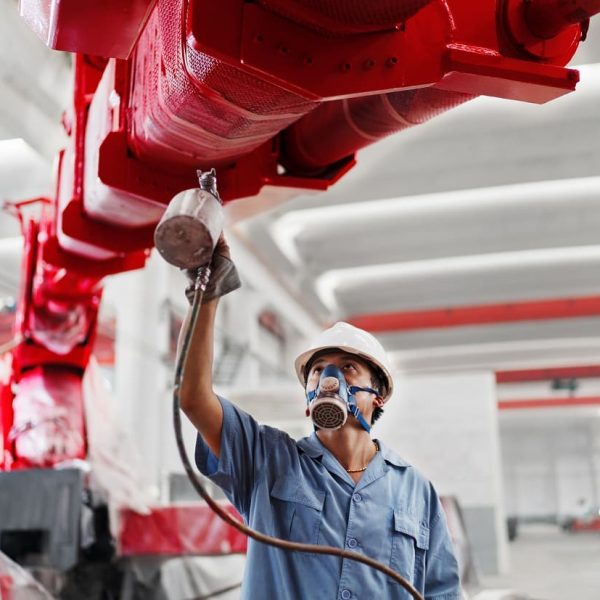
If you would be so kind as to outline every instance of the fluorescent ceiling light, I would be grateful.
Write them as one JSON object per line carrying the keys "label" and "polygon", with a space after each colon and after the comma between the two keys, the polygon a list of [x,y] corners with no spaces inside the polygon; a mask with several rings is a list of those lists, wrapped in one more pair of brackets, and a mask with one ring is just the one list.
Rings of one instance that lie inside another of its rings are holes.
{"label": "fluorescent ceiling light", "polygon": [[22,138],[14,138],[9,139],[0,140],[0,173],[5,177],[9,177],[13,174],[17,173],[21,176],[28,171],[41,171],[50,172],[50,164]]}
{"label": "fluorescent ceiling light", "polygon": [[45,159],[22,138],[0,140],[0,197],[12,200],[30,198],[46,194],[51,185],[52,177],[51,162]]}
{"label": "fluorescent ceiling light", "polygon": [[0,139],[0,159],[3,165],[7,163],[16,163],[21,162],[24,160],[33,160],[45,162],[37,152],[22,138]]}
{"label": "fluorescent ceiling light", "polygon": [[22,255],[24,242],[21,236],[16,237],[12,237],[0,238],[0,257],[9,254]]}

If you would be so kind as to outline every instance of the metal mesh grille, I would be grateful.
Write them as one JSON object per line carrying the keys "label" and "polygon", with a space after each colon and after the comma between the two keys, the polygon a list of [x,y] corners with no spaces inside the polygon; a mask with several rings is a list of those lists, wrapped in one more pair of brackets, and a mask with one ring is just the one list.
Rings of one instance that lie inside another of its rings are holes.
{"label": "metal mesh grille", "polygon": [[158,4],[138,44],[134,60],[130,106],[132,117],[130,145],[136,154],[151,162],[170,162],[179,166],[191,165],[218,164],[249,152],[269,139],[314,107],[314,103],[245,73],[242,69],[229,66],[184,44],[183,35],[183,0],[162,0]]}
{"label": "metal mesh grille", "polygon": [[324,402],[315,406],[312,413],[313,422],[319,427],[326,429],[336,429],[340,427],[344,424],[345,416],[344,412],[340,407],[328,402]]}
{"label": "metal mesh grille", "polygon": [[248,74],[243,70],[219,62],[205,54],[188,49],[187,53],[189,70],[197,82],[201,83],[220,94],[228,101],[245,110],[258,115],[276,115],[286,112],[299,115],[303,114],[314,105],[304,98],[293,94]]}

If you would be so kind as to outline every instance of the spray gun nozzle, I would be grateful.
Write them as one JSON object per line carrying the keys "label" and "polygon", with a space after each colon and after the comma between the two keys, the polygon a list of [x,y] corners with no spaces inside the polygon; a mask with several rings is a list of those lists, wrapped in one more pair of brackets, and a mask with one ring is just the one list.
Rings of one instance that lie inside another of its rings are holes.
{"label": "spray gun nozzle", "polygon": [[216,172],[214,168],[208,171],[197,170],[197,175],[200,189],[208,192],[212,194],[221,202],[217,189],[217,181]]}

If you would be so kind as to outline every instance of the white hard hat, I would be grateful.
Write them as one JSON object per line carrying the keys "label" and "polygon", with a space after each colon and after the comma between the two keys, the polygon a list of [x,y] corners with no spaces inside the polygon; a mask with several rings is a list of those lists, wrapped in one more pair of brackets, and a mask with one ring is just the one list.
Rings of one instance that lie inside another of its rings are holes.
{"label": "white hard hat", "polygon": [[393,384],[389,359],[385,350],[378,340],[371,334],[361,329],[355,327],[345,322],[338,322],[330,328],[324,331],[315,338],[310,345],[308,350],[299,355],[295,361],[295,369],[302,386],[306,387],[306,367],[317,353],[330,349],[338,349],[347,353],[356,355],[379,369],[384,379],[384,389],[380,391],[385,403],[391,396],[393,389]]}

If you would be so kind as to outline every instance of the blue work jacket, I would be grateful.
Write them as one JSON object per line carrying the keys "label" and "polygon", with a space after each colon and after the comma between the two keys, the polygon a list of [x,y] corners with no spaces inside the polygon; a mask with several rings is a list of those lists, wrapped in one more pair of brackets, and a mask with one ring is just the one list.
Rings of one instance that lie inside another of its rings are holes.
{"label": "blue work jacket", "polygon": [[[200,471],[222,488],[232,503],[251,527],[263,533],[294,541],[348,548],[385,563],[412,583],[427,600],[461,600],[458,569],[441,504],[431,484],[413,468],[379,441],[380,449],[356,484],[337,460],[321,443],[314,434],[297,442],[280,430],[258,424],[252,417],[225,399],[220,398],[224,413],[219,460],[198,435],[196,446],[196,463]],[[398,583],[365,565],[339,557],[283,551],[250,540],[241,598],[256,600],[328,600],[375,599],[408,600],[412,598]]]}

